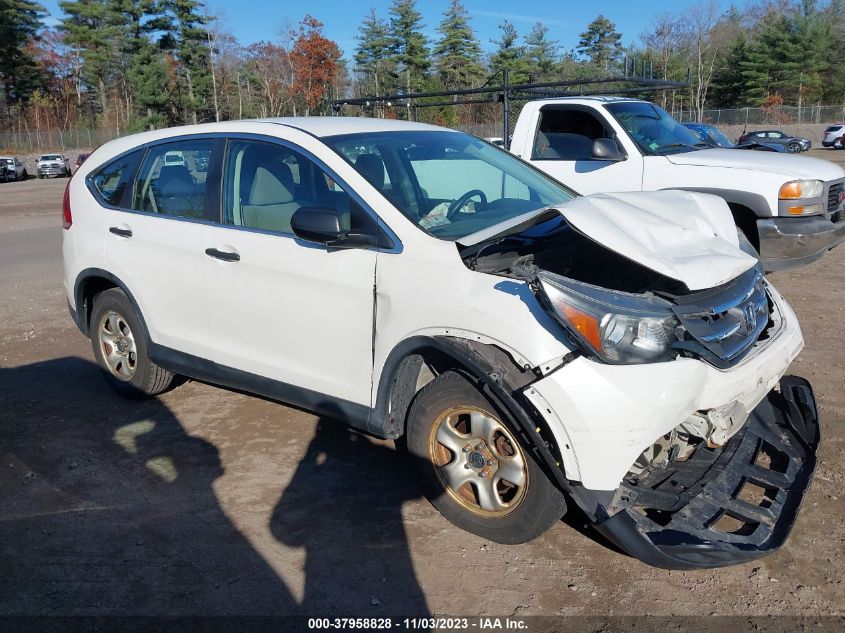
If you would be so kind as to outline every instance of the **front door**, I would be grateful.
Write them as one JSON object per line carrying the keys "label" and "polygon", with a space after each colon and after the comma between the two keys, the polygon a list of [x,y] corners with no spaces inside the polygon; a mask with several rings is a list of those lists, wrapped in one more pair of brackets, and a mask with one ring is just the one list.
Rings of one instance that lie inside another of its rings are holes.
{"label": "front door", "polygon": [[[313,161],[284,145],[269,141],[230,139],[223,166],[223,218],[205,247],[211,251],[205,266],[214,344],[212,360],[220,364],[313,392],[369,406],[371,385],[374,285],[377,251],[369,249],[331,249],[295,238],[291,230],[291,218],[296,211],[307,212],[309,208],[336,208],[347,228],[359,229],[368,219],[347,193]],[[314,409],[324,408],[317,402],[311,402]]]}

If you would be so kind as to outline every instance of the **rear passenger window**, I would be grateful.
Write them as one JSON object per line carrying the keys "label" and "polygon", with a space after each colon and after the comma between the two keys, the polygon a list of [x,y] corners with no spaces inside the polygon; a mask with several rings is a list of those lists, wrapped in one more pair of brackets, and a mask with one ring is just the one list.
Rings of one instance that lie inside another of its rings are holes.
{"label": "rear passenger window", "polygon": [[291,235],[291,217],[301,208],[329,208],[337,210],[344,230],[359,229],[362,224],[369,225],[360,208],[352,204],[350,196],[327,174],[309,159],[281,145],[256,141],[230,140],[228,146],[225,162],[224,224],[246,227]]}
{"label": "rear passenger window", "polygon": [[141,153],[137,151],[120,158],[102,167],[90,177],[90,182],[96,190],[103,202],[112,206],[120,206],[123,200],[123,196],[132,177]]}
{"label": "rear passenger window", "polygon": [[150,148],[138,172],[135,184],[132,209],[174,217],[200,219],[204,217],[204,207],[206,184],[213,144],[213,140],[195,140],[163,144]]}

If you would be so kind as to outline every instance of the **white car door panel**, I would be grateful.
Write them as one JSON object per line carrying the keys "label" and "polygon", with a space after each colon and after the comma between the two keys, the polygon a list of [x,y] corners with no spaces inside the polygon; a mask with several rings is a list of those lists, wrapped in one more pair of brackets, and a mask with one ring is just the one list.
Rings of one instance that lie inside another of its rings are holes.
{"label": "white car door panel", "polygon": [[351,222],[350,198],[309,159],[278,144],[231,139],[224,168],[224,224],[215,227],[204,247],[239,255],[237,262],[210,256],[205,259],[205,278],[212,304],[209,312],[211,337],[215,340],[211,359],[220,364],[320,393],[370,406],[374,285],[377,251],[365,249],[331,249],[295,238],[289,226],[294,212],[314,207],[337,208],[344,224]]}

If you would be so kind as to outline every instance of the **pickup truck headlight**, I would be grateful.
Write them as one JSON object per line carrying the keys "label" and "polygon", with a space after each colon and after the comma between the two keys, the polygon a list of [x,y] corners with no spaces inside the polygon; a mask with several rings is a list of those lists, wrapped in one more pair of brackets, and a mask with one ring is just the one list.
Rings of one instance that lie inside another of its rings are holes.
{"label": "pickup truck headlight", "polygon": [[781,187],[779,193],[779,199],[784,200],[819,198],[823,195],[824,185],[823,181],[819,180],[797,180],[784,183]]}
{"label": "pickup truck headlight", "polygon": [[824,212],[824,205],[821,200],[824,193],[824,182],[819,180],[796,180],[784,183],[779,190],[779,214],[791,216],[819,214]]}
{"label": "pickup truck headlight", "polygon": [[539,271],[538,281],[554,316],[567,330],[586,352],[605,362],[619,364],[637,364],[671,360],[677,355],[671,346],[678,338],[678,328],[682,327],[670,308],[670,303],[655,296],[632,294],[612,291],[576,281],[545,271]]}

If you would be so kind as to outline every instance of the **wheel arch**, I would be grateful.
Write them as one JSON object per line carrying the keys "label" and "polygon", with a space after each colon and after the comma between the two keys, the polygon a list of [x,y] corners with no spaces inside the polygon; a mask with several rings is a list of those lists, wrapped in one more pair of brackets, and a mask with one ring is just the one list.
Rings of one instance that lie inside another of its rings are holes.
{"label": "wheel arch", "polygon": [[396,440],[405,434],[407,418],[413,399],[428,381],[423,381],[426,369],[433,377],[445,371],[459,371],[501,410],[506,413],[535,459],[551,480],[564,490],[568,489],[568,483],[561,466],[560,452],[555,444],[555,437],[533,405],[521,393],[523,388],[540,377],[534,370],[525,368],[516,363],[508,352],[498,346],[452,336],[414,336],[403,341],[393,349],[382,367],[373,409],[369,421],[369,432]]}
{"label": "wheel arch", "polygon": [[133,294],[122,280],[106,270],[95,268],[88,268],[80,272],[76,279],[74,287],[74,296],[77,318],[76,316],[77,325],[84,335],[90,336],[90,320],[92,312],[94,298],[101,292],[114,288],[120,289],[128,298],[141,324],[146,339],[150,341],[149,332],[143,314]]}

